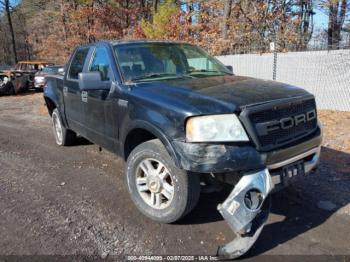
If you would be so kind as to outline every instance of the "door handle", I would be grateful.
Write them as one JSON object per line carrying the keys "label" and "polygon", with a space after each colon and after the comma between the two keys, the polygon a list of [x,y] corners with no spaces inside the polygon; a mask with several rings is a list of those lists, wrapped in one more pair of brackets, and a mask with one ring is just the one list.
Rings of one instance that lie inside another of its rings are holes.
{"label": "door handle", "polygon": [[67,96],[68,92],[68,87],[64,86],[63,88],[63,92],[64,96]]}
{"label": "door handle", "polygon": [[82,91],[81,94],[82,102],[87,102],[88,98],[88,94],[87,91]]}

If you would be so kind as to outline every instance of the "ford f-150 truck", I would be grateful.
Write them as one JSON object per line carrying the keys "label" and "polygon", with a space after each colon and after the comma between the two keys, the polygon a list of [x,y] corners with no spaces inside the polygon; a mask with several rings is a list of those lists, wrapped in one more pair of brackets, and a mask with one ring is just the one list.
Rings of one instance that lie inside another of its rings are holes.
{"label": "ford f-150 truck", "polygon": [[73,144],[77,134],[118,155],[126,161],[125,171],[128,190],[134,203],[142,213],[153,220],[165,223],[175,222],[190,212],[197,203],[201,189],[216,183],[224,183],[231,186],[232,191],[223,203],[218,203],[218,210],[237,236],[232,242],[218,248],[218,256],[232,258],[244,254],[255,242],[266,222],[270,206],[270,193],[287,185],[296,178],[303,179],[317,166],[322,136],[313,95],[304,90],[290,85],[234,75],[230,69],[201,49],[191,44],[160,41],[111,41],[94,43],[76,48],[66,66],[64,76],[48,76],[44,93],[44,98],[52,120],[56,144],[63,146]]}

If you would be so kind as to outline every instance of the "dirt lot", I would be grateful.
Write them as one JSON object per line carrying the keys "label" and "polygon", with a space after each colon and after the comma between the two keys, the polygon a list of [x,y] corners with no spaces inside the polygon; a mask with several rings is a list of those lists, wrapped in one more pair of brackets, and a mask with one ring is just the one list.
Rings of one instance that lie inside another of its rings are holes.
{"label": "dirt lot", "polygon": [[[208,254],[215,255],[217,247],[230,241],[234,237],[216,210],[216,205],[223,196],[219,194],[203,194],[197,208],[178,224],[164,225],[153,222],[141,215],[132,204],[124,185],[123,161],[105,151],[99,152],[97,147],[82,140],[75,146],[63,148],[55,145],[49,118],[43,104],[42,93],[13,97],[0,97],[0,255],[30,255],[34,254],[51,255],[66,255],[70,254],[95,255],[102,257],[117,255],[176,254]],[[298,184],[281,193],[273,195],[273,207],[268,224],[256,244],[246,257],[254,259],[261,254],[286,254],[305,255],[316,254],[341,255],[350,254],[350,137],[349,133],[350,121],[350,113],[344,113],[324,111],[319,114],[324,125],[325,137],[321,165],[317,172]]]}

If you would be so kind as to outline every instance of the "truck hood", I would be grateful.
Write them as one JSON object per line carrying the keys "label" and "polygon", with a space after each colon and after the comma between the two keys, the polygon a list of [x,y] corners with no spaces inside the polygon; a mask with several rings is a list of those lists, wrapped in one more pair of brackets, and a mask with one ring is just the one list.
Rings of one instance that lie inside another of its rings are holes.
{"label": "truck hood", "polygon": [[308,91],[286,84],[273,81],[269,81],[239,76],[221,76],[214,77],[187,79],[180,79],[161,81],[137,83],[135,87],[141,89],[153,96],[156,96],[170,102],[174,100],[183,104],[188,104],[196,108],[201,113],[220,113],[232,112],[247,106],[265,103],[276,100],[309,95]]}

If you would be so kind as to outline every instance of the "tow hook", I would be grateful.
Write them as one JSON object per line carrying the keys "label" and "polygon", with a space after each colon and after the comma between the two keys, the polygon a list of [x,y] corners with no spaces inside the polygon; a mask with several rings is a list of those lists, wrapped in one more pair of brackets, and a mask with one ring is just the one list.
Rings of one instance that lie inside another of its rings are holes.
{"label": "tow hook", "polygon": [[218,248],[218,256],[222,259],[232,259],[241,256],[247,252],[257,240],[267,220],[270,210],[270,201],[269,194],[273,188],[272,180],[268,170],[265,169],[256,173],[244,175],[235,186],[234,188],[228,197],[223,203],[218,205],[218,210],[236,235],[236,238],[227,244]]}

